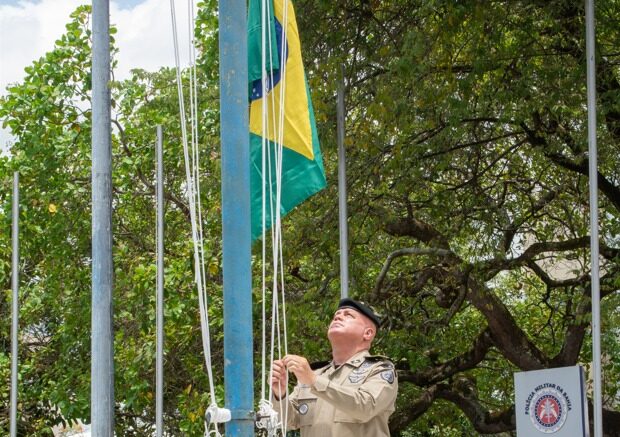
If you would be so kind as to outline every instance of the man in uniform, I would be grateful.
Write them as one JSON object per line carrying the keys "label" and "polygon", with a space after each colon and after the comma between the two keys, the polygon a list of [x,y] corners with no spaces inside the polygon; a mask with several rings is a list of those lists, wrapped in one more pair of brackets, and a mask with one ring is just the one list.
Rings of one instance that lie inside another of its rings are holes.
{"label": "man in uniform", "polygon": [[[380,318],[367,306],[360,302],[346,298],[341,300],[330,324],[327,333],[332,349],[332,362],[313,371],[306,358],[295,355],[287,355],[281,360],[274,361],[271,383],[274,395],[274,409],[287,418],[287,429],[301,429],[301,437],[389,437],[388,420],[394,409],[398,385],[393,364],[384,357],[370,355],[369,350],[380,324]],[[298,384],[286,400],[287,370],[296,376]]]}

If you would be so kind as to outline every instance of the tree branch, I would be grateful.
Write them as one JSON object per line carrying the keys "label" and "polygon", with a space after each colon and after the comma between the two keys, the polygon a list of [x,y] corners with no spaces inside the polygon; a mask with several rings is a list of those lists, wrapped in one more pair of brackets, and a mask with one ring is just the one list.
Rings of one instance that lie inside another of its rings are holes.
{"label": "tree branch", "polygon": [[[580,159],[579,162],[574,161],[563,155],[561,153],[553,152],[549,146],[547,140],[533,129],[530,128],[522,121],[521,126],[525,132],[528,141],[533,147],[540,148],[545,156],[555,164],[563,168],[587,177],[589,176],[589,160],[586,155]],[[597,171],[597,177],[599,190],[610,200],[616,209],[620,211],[620,189],[611,182],[601,173]]]}
{"label": "tree branch", "polygon": [[[182,212],[189,221],[190,218],[190,211],[188,206],[180,199],[170,191],[164,190],[164,198],[175,204]],[[115,124],[119,131],[120,141],[124,151],[128,157],[132,157],[133,155],[126,142],[124,131],[121,124],[117,120],[113,119],[111,121]],[[136,173],[141,182],[148,188],[152,195],[155,195],[155,186],[151,183],[148,180],[144,175],[139,168],[136,168]]]}
{"label": "tree branch", "polygon": [[389,426],[391,435],[397,436],[410,425],[409,424],[424,414],[430,407],[436,398],[439,389],[436,385],[430,387],[426,390],[416,399],[409,403],[407,407],[396,412],[390,419]]}
{"label": "tree branch", "polygon": [[591,299],[584,298],[581,302],[572,318],[573,319],[567,328],[561,350],[556,356],[551,359],[550,363],[551,367],[569,366],[576,365],[589,323],[585,315],[591,311]]}
{"label": "tree branch", "polygon": [[486,318],[494,343],[504,356],[519,368],[523,370],[536,370],[548,367],[548,359],[529,339],[517,323],[511,313],[499,298],[482,283],[470,276],[468,284],[470,291],[468,295],[470,301]]}
{"label": "tree branch", "polygon": [[449,249],[449,244],[447,239],[439,232],[430,225],[409,215],[408,217],[398,219],[387,222],[384,227],[385,231],[390,235],[395,236],[407,236],[412,237],[424,243],[429,244],[436,243],[432,245],[442,249]]}
{"label": "tree branch", "polygon": [[442,384],[437,392],[437,398],[448,400],[460,408],[471,422],[475,429],[482,434],[492,434],[514,430],[516,426],[515,409],[514,405],[500,411],[492,412],[480,403],[478,397],[471,393],[467,395],[463,394]]}
{"label": "tree branch", "polygon": [[516,233],[523,223],[524,223],[541,210],[555,199],[558,193],[557,191],[551,190],[539,198],[532,206],[525,217],[521,217],[520,220],[512,222],[504,232],[504,237],[503,246],[504,252],[508,252],[512,244],[512,242]]}
{"label": "tree branch", "polygon": [[451,255],[453,253],[445,249],[433,248],[402,248],[404,249],[399,249],[389,254],[384,264],[376,282],[374,293],[375,297],[379,295],[384,280],[390,268],[392,263],[396,258],[408,255],[422,255],[443,256],[443,257]]}
{"label": "tree branch", "polygon": [[536,256],[542,253],[549,252],[556,252],[569,251],[577,249],[589,247],[590,241],[588,236],[561,241],[543,242],[537,242],[528,247],[521,255],[515,258],[509,259],[496,258],[479,264],[477,269],[487,272],[484,280],[488,280],[495,276],[499,271],[506,270],[510,270],[527,265]]}
{"label": "tree branch", "polygon": [[472,348],[468,351],[452,359],[423,370],[413,372],[404,370],[399,372],[399,380],[405,382],[410,382],[420,387],[427,387],[440,382],[453,376],[459,372],[465,371],[473,368],[485,358],[487,353],[493,345],[490,331],[486,327],[473,342]]}

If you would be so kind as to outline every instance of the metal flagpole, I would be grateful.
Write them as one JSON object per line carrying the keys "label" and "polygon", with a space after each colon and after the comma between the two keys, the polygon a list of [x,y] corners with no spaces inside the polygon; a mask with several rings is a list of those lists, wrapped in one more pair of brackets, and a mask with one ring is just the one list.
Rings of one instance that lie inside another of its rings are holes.
{"label": "metal flagpole", "polygon": [[156,189],[157,217],[157,274],[156,307],[156,414],[156,433],[157,437],[162,437],[163,433],[163,372],[164,316],[164,209],[163,163],[163,136],[161,124],[157,128],[156,162],[157,161]]}
{"label": "metal flagpole", "polygon": [[17,415],[18,383],[18,331],[19,309],[18,301],[19,279],[19,173],[14,171],[13,186],[12,211],[12,314],[11,337],[11,373],[10,412],[10,437],[17,437]]}
{"label": "metal flagpole", "polygon": [[231,421],[226,423],[226,435],[231,437],[254,436],[253,391],[254,380],[253,365],[251,267],[250,169],[249,138],[247,43],[247,11],[246,0],[219,0],[220,99],[222,188],[223,270],[224,316],[224,367],[226,408],[231,411]]}
{"label": "metal flagpole", "polygon": [[597,155],[596,88],[595,39],[594,6],[594,0],[586,0],[586,40],[587,74],[588,139],[589,145],[589,180],[591,239],[590,243],[591,249],[591,283],[592,317],[593,366],[594,426],[594,437],[603,437],[602,410],[601,348],[600,343],[600,298],[599,275],[599,245],[598,222],[598,184]]}
{"label": "metal flagpole", "polygon": [[114,430],[114,376],[112,319],[113,321],[112,296],[113,280],[112,245],[111,158],[110,71],[109,0],[93,0],[92,18],[93,22],[92,73],[92,317],[91,350],[91,430],[93,437],[112,437]]}
{"label": "metal flagpole", "polygon": [[347,196],[346,171],[346,159],[344,142],[345,138],[345,105],[344,96],[345,90],[344,73],[343,71],[338,85],[337,106],[338,173],[339,205],[340,266],[341,299],[348,297],[349,274],[348,269],[348,249]]}

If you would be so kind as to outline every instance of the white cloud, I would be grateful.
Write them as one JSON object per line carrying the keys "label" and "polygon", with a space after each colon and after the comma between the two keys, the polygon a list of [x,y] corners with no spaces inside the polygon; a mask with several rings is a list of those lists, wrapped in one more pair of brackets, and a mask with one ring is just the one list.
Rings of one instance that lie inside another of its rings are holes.
{"label": "white cloud", "polygon": [[[130,70],[134,68],[141,68],[151,71],[156,70],[162,66],[174,66],[174,54],[170,8],[169,1],[163,0],[147,0],[130,9],[119,9],[117,2],[112,2],[111,9],[111,23],[117,27],[118,32],[115,38],[119,48],[118,63],[118,68],[115,74],[117,79],[127,78]],[[177,1],[176,6],[177,25],[182,66],[188,62],[187,49],[189,43],[187,2]]]}
{"label": "white cloud", "polygon": [[[41,0],[37,1],[17,0],[12,5],[0,4],[0,94],[4,94],[7,85],[18,82],[24,77],[24,68],[53,48],[55,41],[64,33],[66,24],[70,19],[69,15],[81,4],[91,4],[82,0]],[[143,0],[130,7],[121,0],[112,0],[110,6],[110,22],[117,27],[116,43],[119,50],[118,65],[114,75],[117,80],[127,78],[131,69],[140,68],[152,71],[162,66],[174,66],[174,58],[170,6],[169,0]],[[176,12],[182,65],[187,64],[188,29],[187,10],[187,2],[176,1]],[[9,133],[0,129],[0,148],[4,148],[10,137]]]}

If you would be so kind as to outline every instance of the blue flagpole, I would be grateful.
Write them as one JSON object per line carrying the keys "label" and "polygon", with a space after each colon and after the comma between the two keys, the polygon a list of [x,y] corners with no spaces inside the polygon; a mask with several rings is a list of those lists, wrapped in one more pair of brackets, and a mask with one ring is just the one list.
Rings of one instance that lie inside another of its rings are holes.
{"label": "blue flagpole", "polygon": [[247,11],[246,0],[219,0],[220,71],[220,127],[222,158],[222,208],[224,303],[224,355],[225,405],[231,412],[231,421],[226,424],[226,435],[231,437],[254,436],[253,389],[254,380],[253,371],[252,305],[251,282],[251,239],[250,184],[247,43]]}

